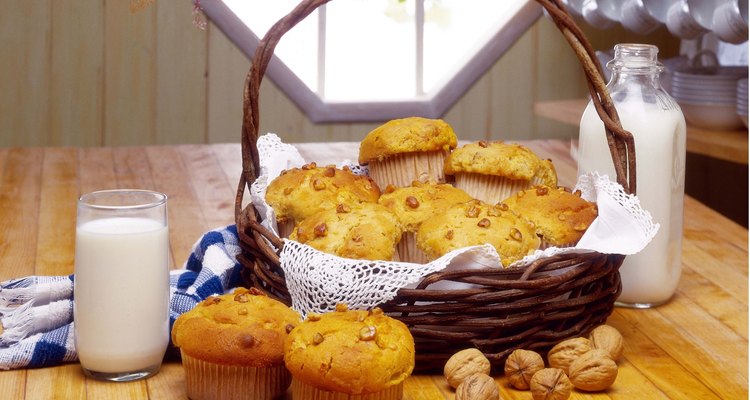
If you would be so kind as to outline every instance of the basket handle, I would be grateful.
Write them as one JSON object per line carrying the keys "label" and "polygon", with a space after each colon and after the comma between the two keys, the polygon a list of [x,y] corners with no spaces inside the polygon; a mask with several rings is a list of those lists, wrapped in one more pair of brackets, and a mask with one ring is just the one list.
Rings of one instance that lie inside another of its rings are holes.
{"label": "basket handle", "polygon": [[[636,190],[635,148],[632,134],[623,129],[616,110],[607,90],[601,69],[592,47],[581,30],[576,24],[560,0],[535,0],[546,9],[554,22],[573,49],[584,69],[590,94],[597,112],[605,127],[606,134],[618,181],[627,192],[635,194]],[[240,230],[247,226],[249,215],[243,213],[241,205],[245,188],[255,181],[259,168],[259,159],[257,145],[259,122],[259,108],[258,104],[260,85],[275,48],[282,36],[317,8],[331,0],[302,0],[295,9],[272,26],[260,42],[253,57],[252,64],[246,79],[243,96],[242,149],[242,172],[237,191],[235,206],[235,218]]]}

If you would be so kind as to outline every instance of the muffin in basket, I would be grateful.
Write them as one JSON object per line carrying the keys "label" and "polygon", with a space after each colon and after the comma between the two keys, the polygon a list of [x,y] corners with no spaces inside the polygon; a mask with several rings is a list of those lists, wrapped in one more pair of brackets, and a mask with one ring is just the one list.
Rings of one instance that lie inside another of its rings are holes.
{"label": "muffin in basket", "polygon": [[542,184],[553,187],[557,187],[557,176],[551,161],[541,159],[525,146],[497,141],[493,142],[480,141],[463,146],[452,152],[445,162],[445,174],[455,176],[455,186],[465,191],[475,198],[494,205],[517,192],[536,184]]}
{"label": "muffin in basket", "polygon": [[289,334],[284,347],[284,361],[292,376],[292,395],[293,399],[318,400],[401,400],[403,393],[403,381],[409,377],[414,367],[415,357],[414,341],[408,328],[402,322],[387,316],[378,308],[368,311],[353,311],[340,304],[335,311],[320,315],[312,314]]}
{"label": "muffin in basket", "polygon": [[530,223],[513,212],[503,205],[490,205],[477,200],[473,200],[466,203],[457,204],[450,207],[440,214],[423,222],[417,233],[417,245],[431,261],[449,252],[460,248],[488,243],[495,247],[505,268],[538,249],[541,242]]}
{"label": "muffin in basket", "polygon": [[181,351],[188,397],[193,400],[216,399],[274,399],[285,393],[292,379],[283,364],[283,346],[288,333],[301,322],[300,315],[283,304],[264,295],[255,289],[238,288],[234,293],[210,297],[179,317],[175,321],[172,331],[172,341]]}
{"label": "muffin in basket", "polygon": [[380,189],[370,178],[352,173],[348,168],[338,169],[333,166],[319,167],[313,162],[300,168],[296,168],[285,171],[268,185],[266,193],[266,201],[275,210],[280,237],[288,237],[295,225],[309,216],[319,211],[334,208],[340,204],[356,204],[362,202],[376,203],[380,195]]}
{"label": "muffin in basket", "polygon": [[320,211],[306,218],[295,227],[289,238],[324,252],[346,258],[374,260],[393,260],[396,254],[395,247],[402,234],[402,227],[394,214],[384,207],[376,203],[362,203],[353,205],[341,204],[332,209]]}
{"label": "muffin in basket", "polygon": [[417,180],[444,182],[444,160],[451,150],[457,146],[457,138],[451,126],[442,120],[417,117],[411,117],[390,121],[369,132],[360,145],[359,158],[359,164],[369,164],[369,175],[383,188],[390,184],[400,187],[405,187],[410,185],[412,181]]}
{"label": "muffin in basket", "polygon": [[535,227],[536,233],[542,239],[541,248],[554,247],[567,247],[574,246],[583,235],[598,214],[596,204],[585,200],[580,197],[580,192],[572,193],[561,188],[554,188],[540,185],[520,192],[510,197],[503,202],[510,209],[531,222]]}
{"label": "muffin in basket", "polygon": [[423,183],[415,180],[410,187],[401,188],[387,187],[384,194],[379,198],[379,203],[393,212],[404,227],[404,232],[397,246],[398,255],[400,261],[419,263],[424,263],[428,261],[424,254],[416,245],[416,232],[422,222],[440,213],[445,209],[454,204],[466,202],[472,200],[471,196],[449,184]]}

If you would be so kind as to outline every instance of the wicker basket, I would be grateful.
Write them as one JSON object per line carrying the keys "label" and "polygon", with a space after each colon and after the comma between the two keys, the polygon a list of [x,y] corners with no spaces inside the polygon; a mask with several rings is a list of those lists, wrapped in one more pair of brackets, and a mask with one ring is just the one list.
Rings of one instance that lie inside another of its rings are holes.
{"label": "wicker basket", "polygon": [[[544,353],[555,343],[572,336],[584,335],[594,327],[604,322],[611,313],[621,288],[618,269],[625,256],[591,252],[583,254],[567,254],[542,259],[525,268],[465,270],[432,273],[413,289],[401,289],[395,298],[381,307],[408,325],[415,339],[417,351],[416,371],[422,372],[440,370],[447,359],[457,351],[469,347],[479,348],[496,367],[501,366],[508,354],[518,348],[533,349]],[[243,170],[238,189],[235,207],[236,221],[243,251],[239,258],[247,284],[256,287],[287,304],[291,303],[277,253],[264,239],[281,249],[282,241],[260,225],[258,214],[252,205],[242,208],[243,191],[256,180],[259,160],[257,146],[259,113],[258,102],[260,84],[275,47],[282,35],[327,0],[304,0],[289,14],[276,23],[261,41],[255,53],[245,86],[242,134]],[[591,46],[559,0],[537,0],[547,11],[578,56],[586,74],[590,92],[599,114],[605,125],[619,183],[630,193],[635,193],[635,162],[632,135],[622,128],[602,77]],[[440,281],[453,281],[473,284],[472,289],[454,290],[430,290],[425,287]]]}

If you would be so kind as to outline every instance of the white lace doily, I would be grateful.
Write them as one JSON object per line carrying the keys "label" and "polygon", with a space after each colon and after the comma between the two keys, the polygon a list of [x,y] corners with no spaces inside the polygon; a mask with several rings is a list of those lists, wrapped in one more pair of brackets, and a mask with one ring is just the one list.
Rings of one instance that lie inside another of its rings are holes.
{"label": "white lace doily", "polygon": [[[393,299],[399,289],[414,286],[430,273],[448,269],[484,268],[489,267],[502,268],[499,256],[492,245],[475,246],[453,251],[425,265],[401,262],[356,260],[347,259],[324,253],[303,244],[285,238],[280,260],[294,308],[304,315],[310,312],[320,313],[334,310],[337,303],[345,303],[352,309],[368,309]],[[550,248],[538,251],[514,264],[524,266],[539,258],[562,253],[577,253],[589,251],[629,255],[639,252],[653,239],[659,227],[647,211],[643,210],[637,197],[625,193],[621,186],[607,177],[595,173],[581,176],[575,189],[581,190],[583,198],[597,203],[599,214],[575,248]],[[273,209],[265,202],[266,186],[284,170],[304,165],[305,161],[294,147],[284,143],[274,133],[259,137],[257,144],[261,169],[258,178],[251,188],[251,201],[262,217],[264,226],[277,232]],[[458,289],[468,285],[452,282],[441,282],[429,288]],[[346,160],[337,166],[348,165],[355,173],[367,173],[366,169]]]}

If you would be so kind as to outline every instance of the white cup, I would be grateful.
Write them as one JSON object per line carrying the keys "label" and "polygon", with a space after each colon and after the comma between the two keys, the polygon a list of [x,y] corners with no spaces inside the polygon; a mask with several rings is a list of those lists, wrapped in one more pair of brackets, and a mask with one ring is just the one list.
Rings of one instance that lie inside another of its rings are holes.
{"label": "white cup", "polygon": [[159,371],[169,340],[169,245],[166,206],[166,195],[154,191],[123,189],[93,192],[81,196],[78,202],[76,234],[74,295],[74,318],[76,347],[83,372],[89,377],[112,381],[127,381],[145,378]]}
{"label": "white cup", "polygon": [[678,0],[670,6],[667,16],[667,28],[671,33],[680,38],[690,40],[696,39],[709,31],[701,26],[693,17],[690,12],[687,0]]}
{"label": "white cup", "polygon": [[620,21],[625,28],[633,32],[645,35],[652,32],[658,28],[661,24],[657,19],[650,15],[643,2],[643,0],[626,0],[622,6],[622,15]]}
{"label": "white cup", "polygon": [[687,0],[689,11],[695,21],[706,30],[713,30],[713,19],[714,11],[724,0]]}
{"label": "white cup", "polygon": [[651,16],[662,24],[666,24],[668,11],[670,7],[676,0],[642,0],[642,2],[647,11]]}
{"label": "white cup", "polygon": [[616,24],[617,20],[608,17],[605,13],[603,8],[599,5],[597,0],[585,0],[582,7],[582,14],[585,21],[592,26],[599,29],[608,29],[614,27]]}
{"label": "white cup", "polygon": [[747,10],[748,4],[747,0],[732,0],[724,3],[717,7],[713,15],[713,31],[721,41],[735,44],[739,44],[748,40],[748,35]]}

